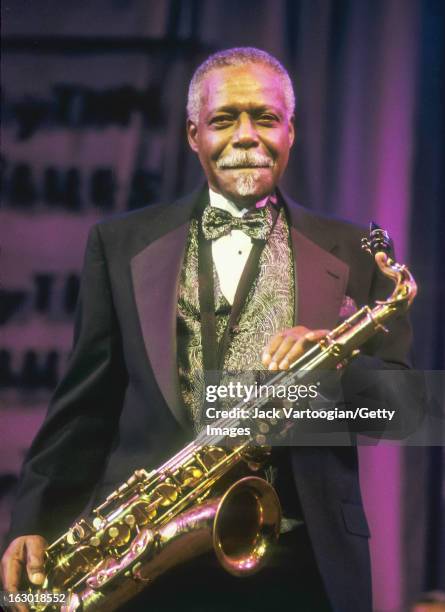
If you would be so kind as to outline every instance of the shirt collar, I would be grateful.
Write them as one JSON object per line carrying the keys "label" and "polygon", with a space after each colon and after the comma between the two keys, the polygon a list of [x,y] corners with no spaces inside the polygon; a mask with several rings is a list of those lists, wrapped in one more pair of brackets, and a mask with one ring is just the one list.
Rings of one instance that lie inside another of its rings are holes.
{"label": "shirt collar", "polygon": [[[209,187],[210,203],[211,206],[220,208],[229,212],[232,216],[237,217],[242,217],[246,213],[248,209],[246,208],[239,210],[237,206],[232,202],[226,198],[221,194],[215,192]],[[264,207],[267,203],[269,199],[273,202],[277,201],[275,197],[267,196],[255,204],[255,208],[260,208]]]}

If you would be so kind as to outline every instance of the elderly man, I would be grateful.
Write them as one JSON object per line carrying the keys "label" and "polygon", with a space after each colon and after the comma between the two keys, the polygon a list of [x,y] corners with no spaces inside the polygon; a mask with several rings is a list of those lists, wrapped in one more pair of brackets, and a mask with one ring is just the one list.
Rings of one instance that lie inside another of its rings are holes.
{"label": "elderly man", "polygon": [[[5,589],[18,589],[25,574],[34,585],[42,582],[44,542],[60,534],[87,505],[99,502],[137,467],[159,465],[189,441],[198,425],[202,398],[202,371],[220,368],[231,370],[284,369],[337,322],[346,299],[362,305],[387,294],[387,289],[372,261],[360,252],[360,230],[347,223],[321,217],[299,207],[277,189],[294,140],[294,95],[289,75],[275,58],[255,48],[239,48],[215,53],[197,69],[189,89],[187,131],[190,147],[197,153],[207,179],[206,187],[171,205],[154,206],[100,223],[90,233],[81,285],[74,346],[68,370],[57,389],[47,417],[25,461],[2,570]],[[232,609],[244,612],[280,606],[303,611],[331,610],[357,612],[371,610],[368,528],[361,503],[355,450],[351,448],[318,448],[300,447],[272,454],[277,487],[288,526],[266,568],[257,575],[241,579],[227,575],[209,555],[168,573],[128,606],[130,610],[213,610]],[[373,343],[361,359],[361,367],[406,366],[409,328],[404,318],[395,323],[389,336]]]}

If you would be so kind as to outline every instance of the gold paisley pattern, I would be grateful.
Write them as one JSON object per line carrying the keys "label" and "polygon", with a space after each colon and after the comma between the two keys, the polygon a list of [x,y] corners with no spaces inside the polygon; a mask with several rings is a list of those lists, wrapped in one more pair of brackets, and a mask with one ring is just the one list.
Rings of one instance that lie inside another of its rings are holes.
{"label": "gold paisley pattern", "polygon": [[[263,349],[273,335],[283,329],[293,325],[295,295],[293,261],[288,226],[284,210],[281,208],[274,229],[261,253],[258,275],[250,290],[239,319],[237,333],[233,335],[224,359],[224,371],[236,371],[263,370],[260,357]],[[192,219],[190,226],[184,261],[179,285],[177,320],[178,344],[178,367],[182,396],[195,427],[199,425],[204,397],[204,385],[198,289],[198,220]],[[221,292],[218,275],[213,265],[215,296],[215,305],[217,340],[221,340],[230,315],[231,306]]]}

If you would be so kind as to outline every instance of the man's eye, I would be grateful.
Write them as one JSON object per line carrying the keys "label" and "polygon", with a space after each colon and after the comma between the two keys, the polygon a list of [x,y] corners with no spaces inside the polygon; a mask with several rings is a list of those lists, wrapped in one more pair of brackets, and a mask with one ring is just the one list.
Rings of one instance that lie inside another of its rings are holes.
{"label": "man's eye", "polygon": [[274,115],[269,114],[265,113],[266,114],[263,114],[258,117],[258,121],[261,123],[268,123],[268,124],[276,122],[278,120],[276,116]]}
{"label": "man's eye", "polygon": [[215,126],[217,127],[219,126],[223,127],[229,125],[233,120],[231,116],[226,115],[224,116],[218,116],[213,118],[210,123]]}

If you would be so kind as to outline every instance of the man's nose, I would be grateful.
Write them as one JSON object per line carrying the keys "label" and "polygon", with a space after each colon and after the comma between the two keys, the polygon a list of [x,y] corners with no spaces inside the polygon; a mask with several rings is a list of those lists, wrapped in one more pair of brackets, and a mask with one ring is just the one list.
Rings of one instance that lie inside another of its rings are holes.
{"label": "man's nose", "polygon": [[241,113],[233,136],[233,146],[245,148],[255,147],[258,146],[259,142],[258,136],[254,122],[248,113]]}

